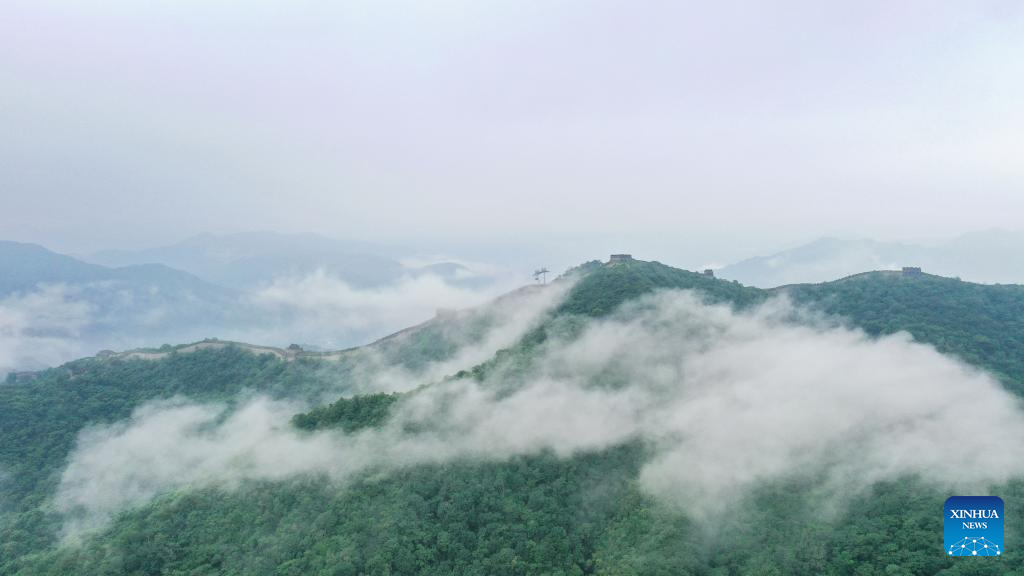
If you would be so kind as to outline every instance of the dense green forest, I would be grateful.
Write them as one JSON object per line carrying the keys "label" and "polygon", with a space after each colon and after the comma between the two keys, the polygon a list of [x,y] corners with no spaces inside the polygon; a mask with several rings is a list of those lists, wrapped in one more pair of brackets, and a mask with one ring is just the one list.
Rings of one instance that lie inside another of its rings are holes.
{"label": "dense green forest", "polygon": [[778,289],[789,294],[796,302],[812,305],[830,314],[847,319],[854,325],[873,335],[889,334],[899,331],[908,331],[918,341],[930,344],[943,353],[952,354],[998,375],[1010,389],[1024,395],[1024,285],[980,285],[949,278],[925,274],[907,276],[897,272],[871,272],[824,284],[791,286]]}
{"label": "dense green forest", "polygon": [[[465,459],[364,474],[342,484],[312,475],[282,482],[248,482],[232,490],[209,488],[176,491],[119,515],[113,523],[76,545],[58,545],[61,518],[51,503],[60,475],[80,431],[90,424],[120,422],[146,401],[178,396],[231,403],[256,393],[313,404],[332,392],[334,400],[295,415],[290,424],[304,433],[335,429],[351,434],[381,425],[408,394],[356,394],[365,374],[356,360],[282,359],[230,347],[170,355],[160,360],[84,359],[0,388],[0,574],[312,574],[337,575],[474,574],[731,575],[748,574],[1021,574],[1024,555],[1015,547],[995,562],[947,559],[941,552],[941,509],[947,493],[915,476],[879,483],[830,515],[819,514],[814,487],[797,478],[765,483],[735,504],[742,512],[712,529],[691,520],[685,511],[656,500],[641,489],[636,476],[651,447],[639,441],[563,457],[547,452],[490,461]],[[905,330],[914,338],[994,373],[1009,390],[1024,392],[1024,286],[979,286],[943,277],[872,273],[828,283],[781,288],[797,303],[826,312],[875,336]],[[607,316],[624,303],[661,289],[695,289],[708,301],[746,308],[777,294],[654,263],[631,261],[608,266],[588,262],[556,282],[574,282],[565,299],[520,341],[477,366],[468,366],[451,377],[481,380],[492,373],[528,374],[534,350],[552,336],[571,337],[591,318]],[[450,357],[487,330],[487,314],[465,316],[458,327],[443,319],[376,345],[386,361],[413,369]],[[1007,542],[1017,542],[1024,533],[1024,481],[994,487],[1006,502]]]}
{"label": "dense green forest", "polygon": [[310,431],[328,428],[340,428],[347,432],[353,432],[378,425],[387,418],[390,408],[399,398],[398,394],[375,393],[377,394],[363,394],[350,397],[344,397],[330,404],[312,409],[308,412],[295,415],[292,420],[292,424],[299,429]]}

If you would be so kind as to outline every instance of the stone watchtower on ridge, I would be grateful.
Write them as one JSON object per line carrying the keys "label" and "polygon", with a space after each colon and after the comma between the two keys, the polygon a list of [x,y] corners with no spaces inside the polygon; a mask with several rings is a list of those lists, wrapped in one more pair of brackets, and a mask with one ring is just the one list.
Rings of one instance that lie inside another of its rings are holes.
{"label": "stone watchtower on ridge", "polygon": [[906,266],[902,268],[902,276],[922,276],[922,269],[919,267],[912,267]]}
{"label": "stone watchtower on ridge", "polygon": [[627,262],[634,260],[630,254],[612,254],[609,259],[608,264],[619,262]]}

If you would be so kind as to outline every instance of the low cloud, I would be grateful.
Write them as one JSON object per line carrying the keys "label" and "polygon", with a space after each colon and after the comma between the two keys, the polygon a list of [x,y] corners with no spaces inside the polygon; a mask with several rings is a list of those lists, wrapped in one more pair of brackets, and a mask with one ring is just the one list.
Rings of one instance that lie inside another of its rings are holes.
{"label": "low cloud", "polygon": [[270,285],[247,297],[245,302],[265,318],[273,318],[275,322],[265,322],[242,332],[248,341],[283,343],[287,340],[312,344],[325,348],[347,347],[368,342],[430,319],[440,309],[461,309],[483,304],[511,288],[509,284],[493,284],[482,288],[460,286],[436,275],[428,274],[405,277],[392,284],[367,288],[358,288],[322,270],[304,276],[278,278]]}
{"label": "low cloud", "polygon": [[324,350],[347,348],[367,343],[432,318],[438,310],[464,309],[485,303],[511,288],[510,282],[491,282],[467,285],[429,273],[404,278],[393,284],[369,288],[357,288],[320,270],[302,277],[282,277],[255,293],[223,297],[223,301],[206,301],[188,292],[163,293],[154,286],[132,286],[112,281],[66,285],[41,285],[28,292],[12,294],[0,299],[0,379],[7,370],[33,370],[53,366],[109,348],[117,350],[199,340],[210,337],[283,347],[295,342]]}
{"label": "low cloud", "polygon": [[[573,285],[568,279],[546,286],[528,286],[509,293],[475,308],[444,313],[433,321],[437,331],[433,337],[442,339],[454,346],[454,353],[449,357],[429,362],[416,368],[409,368],[396,361],[394,356],[376,347],[368,347],[361,350],[355,379],[363,391],[382,392],[406,391],[438,381],[461,370],[471,368],[492,358],[499,350],[513,346],[530,330],[546,317],[547,313],[560,303]],[[395,344],[402,347],[401,339],[408,336],[398,334]]]}
{"label": "low cloud", "polygon": [[[691,293],[669,292],[642,299],[604,320],[590,322],[570,339],[553,338],[537,351],[532,365],[513,382],[501,369],[484,382],[453,380],[421,389],[399,404],[386,425],[349,436],[336,431],[301,435],[287,426],[296,406],[259,398],[226,415],[224,406],[193,405],[186,401],[142,407],[129,421],[84,432],[63,477],[56,501],[67,517],[69,537],[101,524],[112,514],[174,488],[201,485],[232,487],[245,480],[277,480],[307,474],[323,475],[342,482],[364,471],[464,458],[490,460],[548,450],[564,456],[641,439],[654,454],[641,470],[640,483],[652,495],[676,503],[698,518],[759,483],[796,476],[824,478],[831,494],[844,494],[882,480],[913,474],[942,485],[978,488],[1024,474],[1024,414],[1018,401],[987,375],[900,334],[879,339],[803,313],[781,299],[740,314],[725,306],[707,305]],[[1000,438],[997,451],[987,439]]]}
{"label": "low cloud", "polygon": [[122,350],[145,346],[156,346],[168,342],[194,341],[207,336],[212,325],[223,325],[224,319],[219,315],[229,307],[222,303],[201,301],[188,291],[167,294],[160,291],[156,286],[136,285],[114,280],[71,284],[39,284],[30,290],[10,294],[0,300],[0,374],[8,370],[39,370],[93,354],[102,349]]}
{"label": "low cloud", "polygon": [[78,290],[64,285],[43,285],[33,291],[25,293],[16,293],[0,299],[0,371],[19,369],[35,369],[52,365],[83,354],[86,350],[81,341],[82,334],[91,320],[94,307],[78,298]]}

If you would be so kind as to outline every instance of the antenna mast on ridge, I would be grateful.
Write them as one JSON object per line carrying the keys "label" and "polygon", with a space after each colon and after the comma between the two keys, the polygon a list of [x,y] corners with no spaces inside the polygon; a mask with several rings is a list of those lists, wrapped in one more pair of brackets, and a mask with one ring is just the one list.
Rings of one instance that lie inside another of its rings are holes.
{"label": "antenna mast on ridge", "polygon": [[542,267],[542,268],[535,271],[533,275],[535,281],[540,282],[546,285],[546,274],[550,271],[546,267]]}

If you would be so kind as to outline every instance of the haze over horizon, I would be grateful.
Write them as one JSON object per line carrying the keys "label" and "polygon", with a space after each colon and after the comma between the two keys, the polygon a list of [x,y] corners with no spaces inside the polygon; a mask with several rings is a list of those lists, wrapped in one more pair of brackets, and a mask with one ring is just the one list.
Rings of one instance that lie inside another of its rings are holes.
{"label": "haze over horizon", "polygon": [[995,227],[1018,229],[1024,205],[1024,168],[1014,151],[1022,149],[1024,61],[1006,55],[1024,53],[1024,9],[1016,2],[868,2],[849,8],[798,1],[772,7],[735,3],[490,2],[305,2],[300,10],[273,2],[251,2],[240,12],[223,3],[155,2],[143,9],[121,1],[85,8],[52,1],[7,3],[0,28],[0,133],[1,236],[73,253],[168,244],[196,234],[266,229],[416,246],[486,260],[513,250],[567,259],[625,250],[684,265],[727,263],[827,236],[904,240],[942,238]]}

